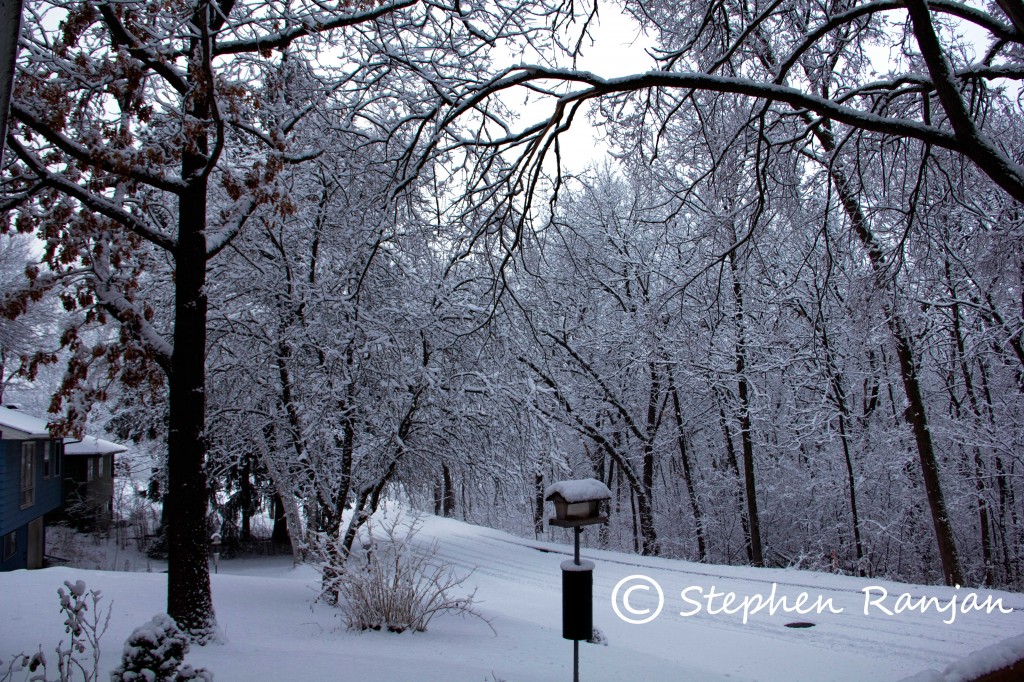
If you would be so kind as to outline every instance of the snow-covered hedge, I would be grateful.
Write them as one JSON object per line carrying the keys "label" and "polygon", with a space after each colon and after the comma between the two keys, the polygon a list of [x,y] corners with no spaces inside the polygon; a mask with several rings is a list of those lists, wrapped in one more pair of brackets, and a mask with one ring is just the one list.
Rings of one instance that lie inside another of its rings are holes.
{"label": "snow-covered hedge", "polygon": [[213,674],[202,668],[193,668],[184,662],[184,657],[189,649],[189,639],[166,614],[158,614],[147,623],[135,629],[125,643],[121,664],[111,672],[111,682],[190,682],[195,681],[212,682]]}

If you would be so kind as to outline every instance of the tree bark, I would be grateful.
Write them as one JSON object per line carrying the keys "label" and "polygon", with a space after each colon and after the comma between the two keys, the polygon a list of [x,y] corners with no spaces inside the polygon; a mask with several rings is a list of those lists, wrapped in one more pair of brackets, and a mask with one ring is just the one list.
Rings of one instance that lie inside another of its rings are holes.
{"label": "tree bark", "polygon": [[205,136],[200,135],[197,146],[199,154],[187,153],[183,162],[183,178],[192,177],[192,188],[181,196],[179,203],[179,237],[175,253],[175,305],[174,342],[169,379],[168,490],[164,503],[169,535],[167,612],[183,630],[202,640],[215,624],[208,569],[208,536],[206,527],[207,483],[204,467],[206,450],[205,431],[205,363],[207,300],[204,288],[206,271],[206,177],[198,173],[204,164]]}

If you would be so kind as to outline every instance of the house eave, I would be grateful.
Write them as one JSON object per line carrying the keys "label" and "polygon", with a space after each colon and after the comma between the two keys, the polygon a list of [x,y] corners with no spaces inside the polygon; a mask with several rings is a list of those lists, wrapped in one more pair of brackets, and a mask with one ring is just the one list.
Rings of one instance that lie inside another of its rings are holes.
{"label": "house eave", "polygon": [[47,439],[51,437],[49,432],[24,431],[7,426],[0,426],[0,440],[24,440]]}

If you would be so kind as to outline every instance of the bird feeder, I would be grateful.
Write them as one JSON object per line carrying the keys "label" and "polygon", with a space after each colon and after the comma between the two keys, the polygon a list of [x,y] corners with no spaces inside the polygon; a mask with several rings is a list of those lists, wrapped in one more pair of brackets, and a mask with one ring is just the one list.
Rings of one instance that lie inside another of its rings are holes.
{"label": "bird feeder", "polygon": [[573,682],[579,682],[579,641],[591,639],[593,632],[593,562],[580,560],[580,535],[585,525],[607,523],[608,517],[601,514],[601,503],[611,498],[611,493],[607,486],[599,480],[590,479],[560,481],[545,489],[545,499],[555,504],[555,518],[549,519],[549,526],[574,528],[574,561],[564,561],[561,566],[563,595],[563,638],[573,640],[574,645],[573,664]]}
{"label": "bird feeder", "polygon": [[560,481],[548,487],[545,491],[545,499],[555,504],[555,518],[549,520],[549,525],[559,527],[571,528],[608,522],[607,516],[601,514],[601,503],[611,497],[610,491],[604,483],[592,478],[587,479]]}

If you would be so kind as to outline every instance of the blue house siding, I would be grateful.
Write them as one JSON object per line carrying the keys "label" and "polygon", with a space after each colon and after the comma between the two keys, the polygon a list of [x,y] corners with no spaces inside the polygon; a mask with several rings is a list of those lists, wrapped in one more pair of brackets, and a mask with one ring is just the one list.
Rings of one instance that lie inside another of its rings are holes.
{"label": "blue house siding", "polygon": [[[5,544],[0,549],[0,570],[11,570],[25,567],[29,542],[27,525],[31,522],[60,507],[62,503],[62,475],[58,475],[56,467],[62,465],[62,441],[39,439],[33,441],[13,440],[0,440],[0,540]],[[35,442],[34,467],[35,491],[34,502],[25,508],[21,509],[21,475],[22,443]],[[16,552],[13,557],[5,560],[3,551],[8,547],[11,533],[15,533]],[[43,465],[45,445],[48,441],[50,449],[50,464],[48,477]]]}
{"label": "blue house siding", "polygon": [[[15,552],[13,556],[7,560],[3,560],[4,554],[0,553],[0,572],[13,570],[24,569],[27,567],[28,532],[27,526],[23,526],[10,532],[14,533],[15,537]],[[5,538],[10,533],[6,532],[3,534]],[[4,551],[0,548],[0,552]]]}
{"label": "blue house siding", "polygon": [[[7,471],[7,451],[8,441],[0,440],[0,499],[4,498],[6,491],[8,478]],[[7,527],[5,520],[4,505],[0,502],[0,532]]]}

